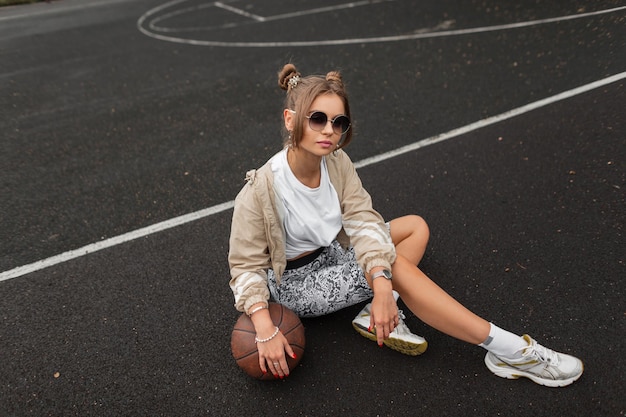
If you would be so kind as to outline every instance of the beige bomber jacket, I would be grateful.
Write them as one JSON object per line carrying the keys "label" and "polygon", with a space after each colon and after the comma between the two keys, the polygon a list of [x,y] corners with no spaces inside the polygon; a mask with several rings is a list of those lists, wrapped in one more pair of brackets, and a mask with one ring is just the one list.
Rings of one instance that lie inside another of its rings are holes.
{"label": "beige bomber jacket", "polygon": [[[267,281],[267,270],[272,267],[277,277],[281,277],[286,265],[285,244],[285,234],[282,221],[281,204],[277,204],[278,199],[273,186],[273,174],[270,161],[260,168],[246,173],[247,183],[236,197],[232,221],[228,257],[231,275],[230,286],[234,294],[236,310],[247,312],[251,306],[259,302],[267,302],[270,297]],[[379,266],[390,269],[396,257],[395,249],[387,228],[381,215],[373,209],[371,198],[364,188],[353,164],[347,154],[339,149],[326,157],[329,176],[340,200],[343,227],[336,239],[346,249],[350,244],[354,247],[358,263],[364,271],[369,271],[373,268]]]}

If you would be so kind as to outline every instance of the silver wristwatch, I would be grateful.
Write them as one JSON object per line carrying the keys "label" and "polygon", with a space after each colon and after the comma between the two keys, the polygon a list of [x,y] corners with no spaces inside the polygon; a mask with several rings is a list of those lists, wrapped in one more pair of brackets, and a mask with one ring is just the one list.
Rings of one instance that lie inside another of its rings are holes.
{"label": "silver wristwatch", "polygon": [[391,271],[387,270],[388,269],[384,269],[382,270],[377,272],[372,275],[372,281],[379,277],[383,277],[388,280],[392,280],[392,276]]}

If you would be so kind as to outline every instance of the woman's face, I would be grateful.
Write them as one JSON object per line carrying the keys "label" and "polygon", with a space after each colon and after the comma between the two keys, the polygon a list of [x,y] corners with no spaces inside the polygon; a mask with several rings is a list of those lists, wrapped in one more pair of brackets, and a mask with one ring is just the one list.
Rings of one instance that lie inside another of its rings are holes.
{"label": "woman's face", "polygon": [[304,151],[319,157],[327,155],[336,150],[342,134],[338,133],[333,129],[331,121],[340,115],[345,115],[345,109],[342,99],[338,95],[330,93],[318,96],[312,103],[305,116],[309,116],[314,112],[320,112],[325,113],[327,117],[327,121],[323,128],[319,131],[313,130],[310,126],[309,119],[305,117],[304,121],[303,136],[298,147],[300,151]]}

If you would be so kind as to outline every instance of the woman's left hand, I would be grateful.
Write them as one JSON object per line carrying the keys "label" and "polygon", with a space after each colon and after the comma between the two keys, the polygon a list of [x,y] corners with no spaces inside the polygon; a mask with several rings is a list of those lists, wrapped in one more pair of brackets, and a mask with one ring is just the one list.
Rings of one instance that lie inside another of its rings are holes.
{"label": "woman's left hand", "polygon": [[374,295],[372,302],[370,321],[370,329],[376,329],[377,342],[381,347],[384,340],[388,338],[390,333],[394,330],[397,325],[399,320],[398,313],[398,308],[393,294],[390,281],[377,279],[380,283],[375,282]]}

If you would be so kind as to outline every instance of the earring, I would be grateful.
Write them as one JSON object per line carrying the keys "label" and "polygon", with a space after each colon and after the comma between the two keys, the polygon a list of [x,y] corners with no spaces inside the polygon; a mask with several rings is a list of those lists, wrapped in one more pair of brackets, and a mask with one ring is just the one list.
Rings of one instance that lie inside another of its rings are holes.
{"label": "earring", "polygon": [[289,131],[288,143],[288,147],[291,149],[293,149],[293,142],[292,131]]}
{"label": "earring", "polygon": [[340,142],[336,144],[336,148],[337,149],[333,150],[333,154],[336,156],[337,155],[339,150],[340,150],[343,143],[343,137],[341,141],[340,139]]}

